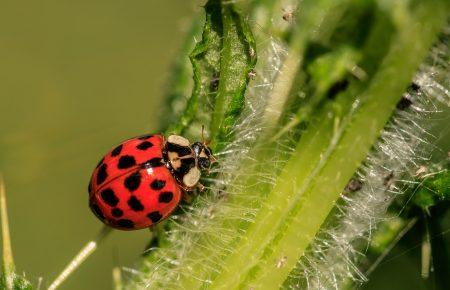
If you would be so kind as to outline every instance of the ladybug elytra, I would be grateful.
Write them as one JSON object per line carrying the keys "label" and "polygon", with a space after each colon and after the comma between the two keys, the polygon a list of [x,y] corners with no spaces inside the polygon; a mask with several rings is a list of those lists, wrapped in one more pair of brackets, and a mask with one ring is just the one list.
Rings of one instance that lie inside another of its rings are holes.
{"label": "ladybug elytra", "polygon": [[209,170],[211,165],[215,160],[211,150],[205,142],[196,142],[192,144],[186,138],[176,135],[172,135],[167,138],[160,134],[136,137],[125,141],[107,153],[94,170],[89,185],[89,204],[91,209],[100,220],[111,227],[123,230],[134,230],[148,227],[166,218],[178,205],[184,191],[191,191],[202,186],[199,182],[203,170]]}

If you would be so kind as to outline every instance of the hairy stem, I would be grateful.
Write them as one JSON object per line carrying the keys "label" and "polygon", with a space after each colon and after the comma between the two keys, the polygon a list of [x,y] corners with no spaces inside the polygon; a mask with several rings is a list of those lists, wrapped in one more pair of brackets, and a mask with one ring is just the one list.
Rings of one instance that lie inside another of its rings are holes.
{"label": "hairy stem", "polygon": [[10,235],[8,217],[7,211],[6,198],[5,187],[2,175],[0,175],[0,212],[1,216],[2,236],[3,248],[2,253],[3,261],[3,273],[5,278],[6,290],[12,290],[14,285],[14,273],[15,269],[13,256],[12,251]]}
{"label": "hairy stem", "polygon": [[[310,174],[306,177],[300,160],[311,159],[305,156],[312,156],[311,148],[305,149],[299,146],[277,182],[264,207],[259,211],[254,223],[246,233],[235,253],[228,258],[224,270],[212,284],[212,289],[237,289],[244,283],[258,288],[263,286],[272,289],[280,287],[298,260],[312,240],[330,211],[339,195],[368,152],[392,113],[401,95],[445,20],[446,14],[435,15],[437,5],[441,5],[442,11],[446,11],[444,1],[432,1],[418,5],[409,22],[402,26],[388,54],[370,86],[361,98],[362,104],[338,132],[334,132],[326,152],[319,153],[322,157]],[[288,257],[283,267],[277,267],[277,262],[283,257]],[[319,142],[323,140],[324,130],[318,138]],[[293,178],[295,173],[295,183],[287,182]],[[423,37],[421,41],[417,41],[418,34]],[[273,225],[278,225],[278,230],[274,230]],[[427,21],[433,15],[433,22]],[[398,70],[402,72],[401,76],[397,75]],[[329,132],[333,127],[329,125]]]}

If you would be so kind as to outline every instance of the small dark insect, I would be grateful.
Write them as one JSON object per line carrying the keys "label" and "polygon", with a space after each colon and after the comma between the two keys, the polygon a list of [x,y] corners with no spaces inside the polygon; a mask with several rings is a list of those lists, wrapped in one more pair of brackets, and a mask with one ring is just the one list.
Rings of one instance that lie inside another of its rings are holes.
{"label": "small dark insect", "polygon": [[295,14],[295,9],[291,8],[283,8],[282,10],[283,12],[282,19],[288,22],[293,22],[293,21],[295,17],[294,12]]}
{"label": "small dark insect", "polygon": [[217,91],[218,87],[219,87],[220,73],[216,71],[215,73],[214,71],[210,84],[210,90],[213,91]]}
{"label": "small dark insect", "polygon": [[394,181],[394,173],[395,172],[391,171],[383,178],[383,185],[388,189],[393,185]]}
{"label": "small dark insect", "polygon": [[346,192],[354,192],[359,191],[362,187],[362,182],[356,179],[351,179],[348,183],[345,189]]}
{"label": "small dark insect", "polygon": [[397,104],[396,108],[400,110],[404,110],[410,107],[413,103],[410,97],[409,98],[409,94],[413,93],[417,94],[421,88],[417,83],[414,82],[413,81],[407,89],[407,93],[405,93],[402,97],[402,98]]}
{"label": "small dark insect", "polygon": [[420,85],[416,84],[418,83],[412,82],[409,88],[410,89],[414,91],[417,91],[421,88]]}
{"label": "small dark insect", "polygon": [[412,105],[412,101],[408,98],[409,97],[403,96],[399,102],[397,103],[396,108],[400,110],[404,110],[408,108]]}

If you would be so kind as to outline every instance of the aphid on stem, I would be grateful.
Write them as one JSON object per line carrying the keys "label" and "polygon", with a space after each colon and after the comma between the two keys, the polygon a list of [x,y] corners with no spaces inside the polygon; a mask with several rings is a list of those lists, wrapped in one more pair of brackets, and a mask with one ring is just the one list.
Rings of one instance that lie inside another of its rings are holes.
{"label": "aphid on stem", "polygon": [[282,18],[285,21],[291,23],[295,20],[295,14],[297,9],[292,7],[286,7],[288,8],[283,8],[282,11],[283,11]]}

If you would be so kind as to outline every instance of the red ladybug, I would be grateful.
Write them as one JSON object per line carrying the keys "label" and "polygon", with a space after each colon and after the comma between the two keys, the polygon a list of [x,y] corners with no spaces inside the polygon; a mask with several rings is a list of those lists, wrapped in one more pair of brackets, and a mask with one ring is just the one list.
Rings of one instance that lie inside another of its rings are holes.
{"label": "red ladybug", "polygon": [[177,135],[171,135],[166,139],[162,134],[142,136],[130,139],[122,143],[106,154],[94,170],[89,185],[89,200],[90,208],[99,219],[106,224],[121,230],[134,230],[148,227],[167,217],[179,204],[183,191],[191,191],[198,187],[203,187],[199,183],[202,170],[208,170],[215,159],[211,150],[205,142],[196,142],[192,144],[185,138]]}

